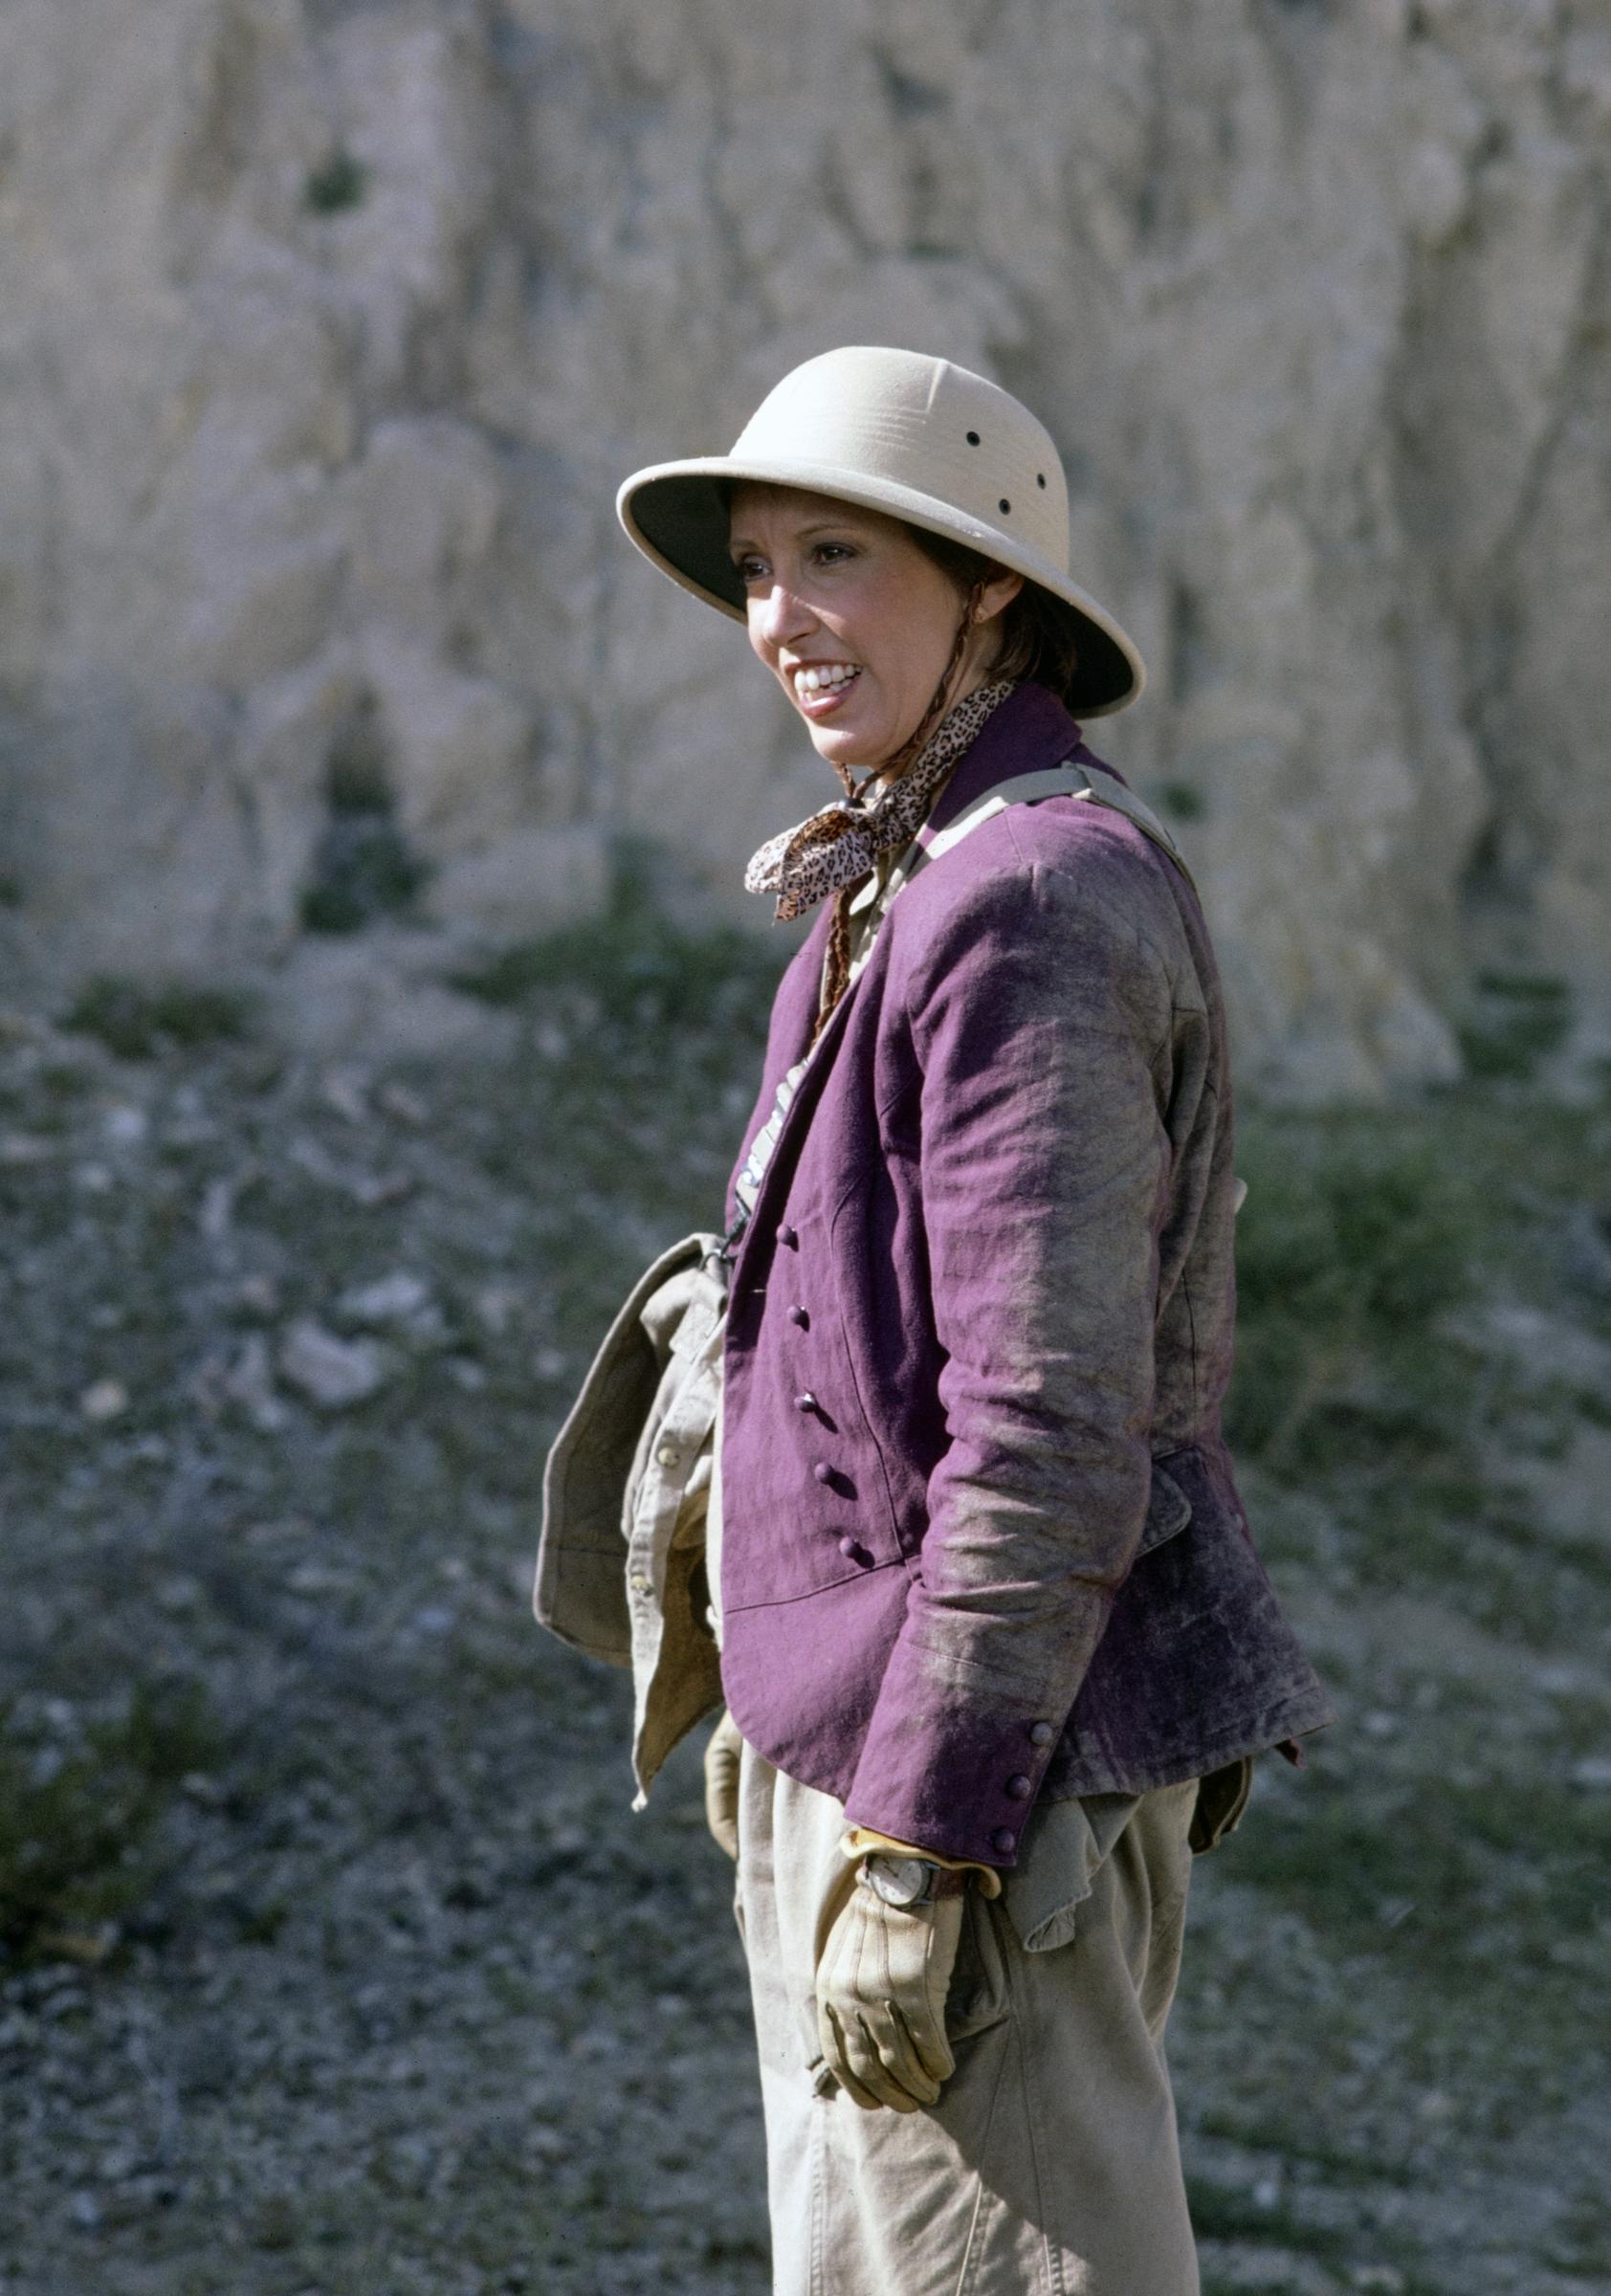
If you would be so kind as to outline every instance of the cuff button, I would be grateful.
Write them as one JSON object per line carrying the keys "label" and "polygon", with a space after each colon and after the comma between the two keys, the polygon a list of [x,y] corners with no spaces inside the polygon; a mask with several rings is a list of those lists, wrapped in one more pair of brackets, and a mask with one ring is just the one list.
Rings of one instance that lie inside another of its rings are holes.
{"label": "cuff button", "polygon": [[994,1832],[991,1837],[991,1846],[1002,1855],[1009,1855],[1016,1849],[1018,1837],[1015,1832],[1010,1829],[1002,1828]]}
{"label": "cuff button", "polygon": [[1018,1774],[1009,1777],[1005,1783],[1005,1792],[1011,1799],[1020,1799],[1027,1798],[1032,1790],[1032,1781],[1026,1775]]}
{"label": "cuff button", "polygon": [[1053,1727],[1048,1721],[1039,1720],[1029,1726],[1027,1734],[1030,1742],[1037,1747],[1044,1747],[1051,1742],[1055,1734]]}

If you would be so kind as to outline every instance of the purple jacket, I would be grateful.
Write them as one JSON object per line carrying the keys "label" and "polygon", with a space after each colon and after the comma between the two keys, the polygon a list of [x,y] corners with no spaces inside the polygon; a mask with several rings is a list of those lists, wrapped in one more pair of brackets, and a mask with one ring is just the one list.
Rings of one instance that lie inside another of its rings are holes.
{"label": "purple jacket", "polygon": [[[1234,1314],[1231,1110],[1221,992],[1202,912],[1182,874],[1135,826],[1113,811],[1062,795],[997,814],[918,876],[894,900],[865,969],[830,1022],[785,1119],[734,1269],[725,1360],[722,1686],[742,1734],[786,1775],[845,1800],[850,1820],[948,1854],[1010,1866],[1033,1800],[1180,1782],[1325,1724],[1330,1710],[1253,1550],[1220,1428]],[[1001,705],[941,794],[925,839],[998,782],[1089,754],[1062,706],[1032,685]],[[810,1035],[828,921],[825,913],[781,982],[748,1143]]]}

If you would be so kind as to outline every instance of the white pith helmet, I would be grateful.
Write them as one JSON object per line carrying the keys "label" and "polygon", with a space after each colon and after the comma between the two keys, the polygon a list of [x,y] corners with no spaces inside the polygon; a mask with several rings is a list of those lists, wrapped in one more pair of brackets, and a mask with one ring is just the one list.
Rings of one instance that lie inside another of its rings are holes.
{"label": "white pith helmet", "polygon": [[1138,650],[1115,619],[1070,578],[1068,490],[1056,446],[1042,423],[1001,386],[948,361],[895,348],[848,345],[811,358],[786,375],[763,400],[728,454],[651,465],[624,481],[616,504],[625,531],[649,559],[684,587],[737,621],[745,620],[744,591],[728,556],[728,516],[723,482],[753,479],[815,492],[887,514],[969,546],[1063,601],[1077,616],[1077,666],[1067,702],[1075,716],[1089,718],[1121,710],[1140,695],[1146,674]]}

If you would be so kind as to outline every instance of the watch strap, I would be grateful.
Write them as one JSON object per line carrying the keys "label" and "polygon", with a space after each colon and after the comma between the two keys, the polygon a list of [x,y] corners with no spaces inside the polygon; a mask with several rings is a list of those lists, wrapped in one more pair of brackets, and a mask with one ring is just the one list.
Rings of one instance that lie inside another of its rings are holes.
{"label": "watch strap", "polygon": [[930,1865],[931,1878],[927,1903],[966,1895],[973,1869],[969,1867],[944,1867],[931,1865],[925,1860],[925,1865]]}

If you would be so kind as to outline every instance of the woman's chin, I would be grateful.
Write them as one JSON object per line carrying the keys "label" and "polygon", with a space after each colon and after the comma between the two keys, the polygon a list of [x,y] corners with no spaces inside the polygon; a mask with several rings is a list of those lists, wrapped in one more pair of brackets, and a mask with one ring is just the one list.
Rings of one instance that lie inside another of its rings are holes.
{"label": "woman's chin", "polygon": [[830,719],[817,722],[806,721],[808,735],[818,755],[831,764],[862,772],[876,766],[890,754],[890,745],[882,740],[877,732],[851,724],[841,724]]}

